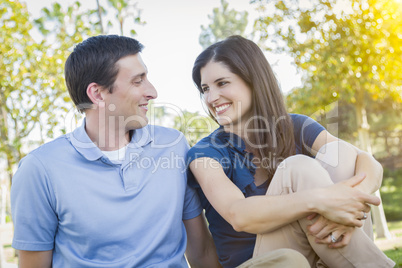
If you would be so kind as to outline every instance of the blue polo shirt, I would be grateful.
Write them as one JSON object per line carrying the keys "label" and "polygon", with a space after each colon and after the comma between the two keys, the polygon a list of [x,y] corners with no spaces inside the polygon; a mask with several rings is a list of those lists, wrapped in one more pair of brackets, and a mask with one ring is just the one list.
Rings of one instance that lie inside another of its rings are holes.
{"label": "blue polo shirt", "polygon": [[196,192],[187,186],[186,169],[186,157],[188,145],[182,133],[175,130],[156,126],[147,126],[135,131],[126,152],[126,157],[121,165],[112,163],[89,138],[85,130],[85,123],[71,133],[60,137],[34,150],[21,161],[12,182],[11,193],[11,205],[15,231],[12,246],[19,250],[38,251],[53,250],[53,267],[188,267],[184,255],[186,247],[186,232],[182,220],[190,219],[200,215],[202,210]]}
{"label": "blue polo shirt", "polygon": [[[265,195],[268,188],[268,181],[257,187],[254,183],[254,176],[256,168],[251,161],[253,157],[251,153],[246,152],[244,141],[238,136],[232,133],[226,133],[221,126],[207,137],[199,141],[195,146],[191,148],[188,154],[188,159],[189,163],[198,158],[207,157],[212,158],[221,164],[226,175],[243,193],[245,197],[260,195]],[[256,235],[244,232],[236,232],[231,225],[221,217],[219,213],[214,209],[207,199],[191,171],[189,169],[188,174],[188,182],[192,187],[196,188],[200,198],[202,206],[205,210],[205,214],[217,249],[220,263],[225,267],[236,267],[251,258],[254,250]],[[296,154],[303,154],[311,156],[309,150],[320,132],[325,128],[312,119],[304,115],[290,114],[293,123],[296,148]]]}

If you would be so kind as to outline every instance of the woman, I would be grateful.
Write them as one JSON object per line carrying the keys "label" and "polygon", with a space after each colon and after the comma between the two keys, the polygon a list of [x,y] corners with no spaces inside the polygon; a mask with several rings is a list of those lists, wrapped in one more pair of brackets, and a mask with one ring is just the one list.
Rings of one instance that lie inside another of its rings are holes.
{"label": "woman", "polygon": [[[350,267],[375,265],[371,267],[392,267],[393,263],[379,250],[361,228],[364,224],[370,210],[369,204],[378,205],[379,199],[370,195],[381,185],[382,167],[369,155],[334,137],[315,121],[305,116],[287,114],[279,87],[268,62],[259,47],[251,41],[238,36],[232,36],[209,47],[198,56],[193,67],[193,78],[211,115],[220,125],[218,129],[196,144],[189,152],[189,184],[198,190],[217,249],[221,264],[225,267],[237,267],[252,257],[256,258],[279,248],[289,248],[297,250],[305,256],[311,266]],[[370,230],[369,221],[365,227]]]}

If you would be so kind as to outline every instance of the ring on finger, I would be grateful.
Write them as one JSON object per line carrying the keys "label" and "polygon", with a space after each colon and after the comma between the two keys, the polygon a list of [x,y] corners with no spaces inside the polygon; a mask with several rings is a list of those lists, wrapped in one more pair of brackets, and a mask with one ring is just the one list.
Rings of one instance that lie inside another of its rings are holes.
{"label": "ring on finger", "polygon": [[366,212],[362,212],[365,213],[363,215],[363,219],[362,217],[363,220],[367,219],[367,215]]}
{"label": "ring on finger", "polygon": [[337,241],[337,240],[333,235],[331,232],[330,236],[332,243],[338,242]]}

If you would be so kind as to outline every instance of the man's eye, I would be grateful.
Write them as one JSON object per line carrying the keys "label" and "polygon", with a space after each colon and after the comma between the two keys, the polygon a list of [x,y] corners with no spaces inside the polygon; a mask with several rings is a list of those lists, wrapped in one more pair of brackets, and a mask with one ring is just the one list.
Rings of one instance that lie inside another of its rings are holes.
{"label": "man's eye", "polygon": [[135,80],[134,83],[138,85],[142,83],[143,81],[143,79],[138,79],[140,80]]}

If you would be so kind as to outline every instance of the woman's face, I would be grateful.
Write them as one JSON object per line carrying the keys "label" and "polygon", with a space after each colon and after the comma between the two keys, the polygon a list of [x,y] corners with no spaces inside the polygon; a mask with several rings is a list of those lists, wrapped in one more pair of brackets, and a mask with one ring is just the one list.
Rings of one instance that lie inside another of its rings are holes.
{"label": "woman's face", "polygon": [[212,115],[215,117],[219,124],[225,127],[244,127],[245,122],[250,118],[252,103],[252,92],[248,85],[237,75],[231,72],[223,63],[211,61],[200,70],[201,76],[201,86],[203,94],[203,98]]}

